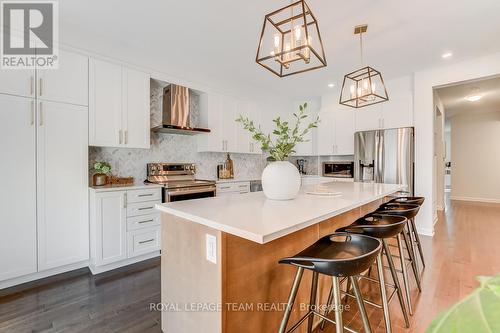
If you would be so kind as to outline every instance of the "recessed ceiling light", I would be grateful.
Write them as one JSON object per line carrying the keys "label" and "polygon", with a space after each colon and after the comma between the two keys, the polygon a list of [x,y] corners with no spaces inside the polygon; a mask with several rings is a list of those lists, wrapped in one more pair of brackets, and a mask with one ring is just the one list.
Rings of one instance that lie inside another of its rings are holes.
{"label": "recessed ceiling light", "polygon": [[444,59],[452,57],[453,53],[451,52],[447,52],[442,54],[442,58],[444,58]]}
{"label": "recessed ceiling light", "polygon": [[330,83],[329,82],[328,87],[331,88],[335,87],[335,84],[334,83]]}
{"label": "recessed ceiling light", "polygon": [[470,95],[464,98],[466,99],[466,100],[470,102],[480,101],[479,100],[484,96],[480,95]]}

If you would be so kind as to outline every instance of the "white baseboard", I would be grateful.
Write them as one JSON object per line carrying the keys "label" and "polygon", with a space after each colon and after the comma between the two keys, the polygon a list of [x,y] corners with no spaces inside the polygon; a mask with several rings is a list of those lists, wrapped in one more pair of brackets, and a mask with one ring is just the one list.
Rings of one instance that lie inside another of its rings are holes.
{"label": "white baseboard", "polygon": [[67,272],[85,267],[87,267],[89,263],[88,260],[80,262],[51,269],[39,272],[34,273],[19,277],[6,280],[0,282],[0,290],[6,288],[25,283],[40,279],[59,274]]}
{"label": "white baseboard", "polygon": [[151,253],[150,253],[117,262],[101,266],[89,265],[89,268],[92,274],[95,275],[109,271],[115,269],[136,263],[142,261],[156,257],[160,256],[160,251],[156,251]]}
{"label": "white baseboard", "polygon": [[434,219],[433,223],[432,228],[424,228],[417,226],[417,231],[419,235],[422,235],[432,237],[434,236],[434,227],[437,222],[438,222],[438,218],[437,215]]}
{"label": "white baseboard", "polygon": [[490,203],[500,203],[500,199],[482,198],[469,197],[455,196],[450,196],[451,201],[452,200],[465,201],[479,202]]}
{"label": "white baseboard", "polygon": [[430,228],[421,228],[417,227],[418,234],[420,235],[432,237],[434,236],[434,230]]}

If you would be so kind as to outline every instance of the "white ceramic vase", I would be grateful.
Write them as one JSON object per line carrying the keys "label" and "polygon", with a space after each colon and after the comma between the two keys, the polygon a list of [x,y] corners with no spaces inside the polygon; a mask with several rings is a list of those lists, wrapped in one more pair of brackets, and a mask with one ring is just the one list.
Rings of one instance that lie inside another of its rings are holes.
{"label": "white ceramic vase", "polygon": [[268,199],[277,200],[289,200],[293,199],[297,196],[300,189],[301,179],[298,169],[291,163],[287,161],[276,161],[267,165],[262,174],[262,187],[264,193]]}

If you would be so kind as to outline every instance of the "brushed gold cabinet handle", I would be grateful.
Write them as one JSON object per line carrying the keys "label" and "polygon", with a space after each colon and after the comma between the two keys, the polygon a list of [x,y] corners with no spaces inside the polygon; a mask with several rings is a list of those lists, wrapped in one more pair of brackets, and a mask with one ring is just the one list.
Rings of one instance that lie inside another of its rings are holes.
{"label": "brushed gold cabinet handle", "polygon": [[33,126],[34,124],[35,118],[34,120],[35,116],[35,102],[32,100],[30,104],[30,125]]}
{"label": "brushed gold cabinet handle", "polygon": [[39,126],[43,126],[44,125],[43,112],[43,103],[41,102],[39,102]]}

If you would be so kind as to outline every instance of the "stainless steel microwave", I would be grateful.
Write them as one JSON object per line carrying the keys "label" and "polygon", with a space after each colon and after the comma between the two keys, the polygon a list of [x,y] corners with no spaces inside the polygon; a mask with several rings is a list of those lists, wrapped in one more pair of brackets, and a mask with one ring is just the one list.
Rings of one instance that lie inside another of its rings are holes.
{"label": "stainless steel microwave", "polygon": [[329,161],[322,163],[322,174],[324,177],[347,178],[354,178],[354,161]]}

